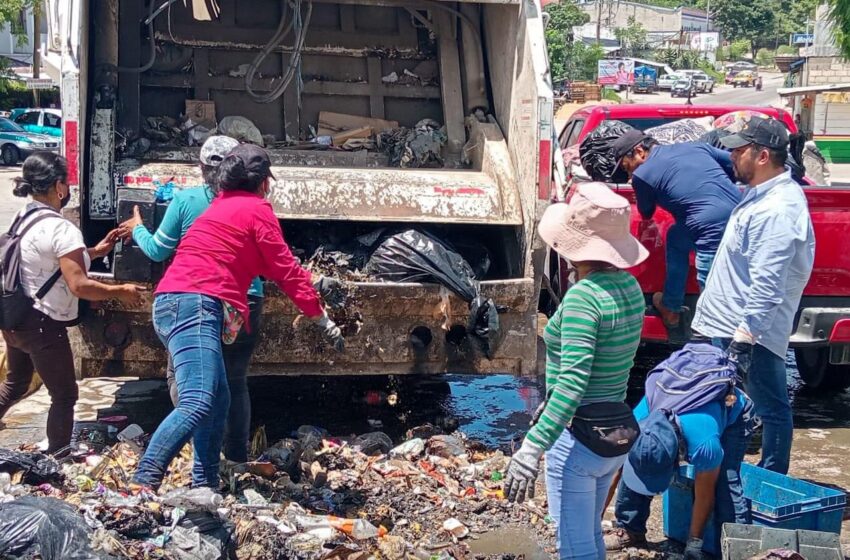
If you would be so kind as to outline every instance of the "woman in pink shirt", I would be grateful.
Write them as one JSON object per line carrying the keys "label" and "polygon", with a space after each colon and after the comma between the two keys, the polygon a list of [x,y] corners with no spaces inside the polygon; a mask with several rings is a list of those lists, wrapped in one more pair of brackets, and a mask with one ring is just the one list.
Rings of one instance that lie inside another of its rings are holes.
{"label": "woman in pink shirt", "polygon": [[237,332],[248,315],[247,290],[253,278],[262,276],[275,282],[306,316],[316,319],[326,338],[338,350],[342,350],[344,341],[339,329],[328,317],[312,284],[310,273],[302,268],[284,241],[280,226],[270,204],[265,199],[269,191],[271,174],[268,154],[260,147],[244,143],[234,148],[220,165],[220,194],[194,223],[180,243],[173,261],[157,288],[153,312],[154,327],[173,359],[179,404],[156,430],[134,477],[134,483],[153,488],[158,487],[171,461],[191,437],[194,448],[193,486],[218,488],[220,453],[230,397],[222,354],[222,344]]}

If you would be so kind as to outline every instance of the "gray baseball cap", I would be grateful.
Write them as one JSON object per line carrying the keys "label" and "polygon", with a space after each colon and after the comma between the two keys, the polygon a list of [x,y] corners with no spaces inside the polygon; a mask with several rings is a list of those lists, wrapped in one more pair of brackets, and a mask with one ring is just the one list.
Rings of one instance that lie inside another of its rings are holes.
{"label": "gray baseball cap", "polygon": [[240,144],[237,140],[227,136],[219,135],[208,137],[204,143],[200,151],[200,160],[203,165],[217,167],[232,149]]}

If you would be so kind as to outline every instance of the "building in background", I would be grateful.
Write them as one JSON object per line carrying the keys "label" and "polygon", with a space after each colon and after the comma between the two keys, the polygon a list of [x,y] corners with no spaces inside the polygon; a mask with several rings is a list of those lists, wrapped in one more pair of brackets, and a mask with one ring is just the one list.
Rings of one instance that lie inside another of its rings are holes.
{"label": "building in background", "polygon": [[828,16],[829,10],[825,4],[817,9],[812,46],[801,49],[801,59],[791,64],[785,88],[779,90],[780,95],[786,99],[795,117],[799,115],[802,129],[810,135],[830,163],[850,163],[850,63],[842,57],[835,43],[832,24]]}
{"label": "building in background", "polygon": [[0,57],[5,59],[10,67],[32,66],[33,50],[33,42],[37,39],[40,45],[44,45],[46,38],[46,24],[42,21],[41,29],[37,35],[34,30],[32,10],[27,9],[20,11],[15,21],[11,24],[0,24]]}

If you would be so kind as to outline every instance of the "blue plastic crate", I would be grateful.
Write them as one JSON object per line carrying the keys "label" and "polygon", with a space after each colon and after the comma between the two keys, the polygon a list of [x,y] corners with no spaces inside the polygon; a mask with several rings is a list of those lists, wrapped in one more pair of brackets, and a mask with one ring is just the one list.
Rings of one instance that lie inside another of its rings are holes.
{"label": "blue plastic crate", "polygon": [[840,491],[790,477],[747,464],[743,464],[741,471],[744,494],[749,503],[753,524],[785,529],[798,529],[829,532],[840,534],[843,512],[846,505],[846,494]]}
{"label": "blue plastic crate", "polygon": [[[782,529],[798,529],[829,532],[840,534],[843,513],[846,503],[846,496],[843,492],[776,473],[748,464],[742,464],[741,474],[744,494],[748,504],[753,524]],[[690,464],[681,467],[670,488],[663,496],[663,512],[664,532],[667,537],[680,542],[686,542],[689,530],[693,503],[693,487],[694,469]],[[716,538],[713,515],[709,520],[703,537],[706,551],[716,556],[719,552],[714,545]]]}

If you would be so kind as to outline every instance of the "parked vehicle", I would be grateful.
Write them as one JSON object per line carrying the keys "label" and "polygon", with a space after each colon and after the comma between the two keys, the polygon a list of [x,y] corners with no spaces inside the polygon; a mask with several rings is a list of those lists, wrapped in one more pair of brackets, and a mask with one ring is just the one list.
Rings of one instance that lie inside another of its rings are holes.
{"label": "parked vehicle", "polygon": [[[96,2],[92,0],[47,0],[48,28],[64,35],[47,42],[60,62],[65,151],[82,206],[73,210],[87,239],[99,239],[116,224],[120,208],[132,208],[132,197],[152,197],[157,183],[199,185],[198,148],[186,146],[187,132],[169,126],[190,112],[197,117],[237,115],[250,119],[265,137],[277,180],[268,199],[280,219],[290,246],[308,260],[322,243],[326,248],[401,227],[423,228],[456,247],[469,247],[467,260],[478,263],[481,293],[505,308],[499,315],[501,343],[489,360],[477,350],[467,327],[469,304],[435,284],[359,281],[346,282],[357,328],[345,329],[346,351],[340,355],[318,344],[309,329],[292,327],[299,311],[274,286],[268,285],[262,336],[253,359],[252,374],[383,373],[387,374],[457,372],[534,374],[537,364],[537,315],[544,249],[535,242],[537,217],[551,197],[553,142],[553,100],[540,4],[457,2],[457,10],[434,3],[411,19],[407,6],[381,0],[295,1],[302,13],[311,9],[313,26],[303,23],[305,57],[288,67],[293,40],[267,46],[270,54],[248,89],[245,70],[265,47],[282,12],[280,2],[226,2],[210,22],[193,16],[193,4],[173,3],[152,20],[153,38],[139,22],[148,17],[142,3]],[[165,354],[150,325],[150,300],[136,308],[104,304],[71,333],[81,376],[96,376],[116,372],[151,376],[163,371]],[[442,150],[445,168],[403,168],[385,152],[277,148],[268,141],[310,137],[310,129],[320,130],[320,112],[337,131],[404,126],[411,130],[424,118],[438,120],[448,139]],[[128,251],[119,260],[140,265],[121,270],[116,263],[94,263],[92,276],[105,281],[118,271],[129,281],[153,282],[149,267]],[[416,70],[420,79],[397,85],[381,80],[391,71],[406,78]],[[296,73],[291,87],[276,91],[289,68]],[[486,122],[465,118],[478,108],[492,118]],[[140,147],[133,139],[146,134],[158,142]],[[131,69],[115,76],[97,69],[117,66]],[[183,134],[179,140],[160,147],[173,134]],[[293,8],[282,11],[290,19]]]}
{"label": "parked vehicle", "polygon": [[704,73],[695,73],[692,77],[695,87],[696,91],[702,93],[712,93],[715,83],[713,78]]}
{"label": "parked vehicle", "polygon": [[11,118],[29,132],[57,137],[61,137],[62,133],[61,120],[62,122],[62,114],[61,110],[48,108],[44,109],[14,109],[11,114]]}
{"label": "parked vehicle", "polygon": [[657,71],[651,67],[643,65],[635,68],[635,81],[632,87],[635,93],[653,93],[657,88]]}
{"label": "parked vehicle", "polygon": [[736,74],[732,80],[732,84],[734,88],[741,87],[753,87],[755,84],[757,79],[755,75],[750,71],[741,71]]}
{"label": "parked vehicle", "polygon": [[679,74],[667,74],[657,79],[657,85],[660,90],[671,90],[674,84],[679,81],[683,77]]}
{"label": "parked vehicle", "polygon": [[691,97],[696,95],[696,91],[694,81],[690,78],[684,78],[677,81],[673,86],[671,90],[671,97]]}
{"label": "parked vehicle", "polygon": [[58,139],[45,135],[28,132],[18,124],[6,118],[0,118],[0,163],[8,166],[17,164],[31,154],[37,151],[49,151],[56,152],[60,149]]}
{"label": "parked vehicle", "polygon": [[[789,338],[797,359],[797,367],[804,382],[809,386],[824,388],[845,388],[850,386],[850,281],[850,253],[846,249],[846,239],[850,238],[850,187],[822,187],[813,185],[805,187],[817,241],[814,270],[802,298],[794,334]],[[781,120],[793,132],[797,130],[790,114],[786,111],[767,107],[704,105],[617,105],[585,107],[573,114],[559,137],[561,148],[570,151],[604,120],[617,119],[643,130],[683,118],[717,117],[731,111],[755,110]],[[659,228],[656,234],[641,230],[641,219],[634,205],[632,215],[632,233],[642,240],[650,253],[649,259],[633,270],[650,304],[652,294],[663,290],[665,276],[664,237],[673,222],[672,216],[659,208],[653,219]],[[565,265],[550,254],[547,270],[553,290],[560,295],[569,284],[569,273]],[[668,344],[667,332],[659,316],[646,316],[643,337],[644,342]],[[693,309],[699,294],[693,267],[688,278],[686,305]],[[559,198],[567,197],[572,184],[579,180],[579,172],[571,169],[578,164],[567,162],[565,186]],[[616,191],[634,202],[634,195],[630,185],[613,185]]]}

